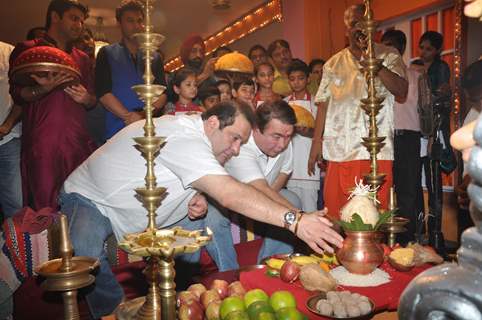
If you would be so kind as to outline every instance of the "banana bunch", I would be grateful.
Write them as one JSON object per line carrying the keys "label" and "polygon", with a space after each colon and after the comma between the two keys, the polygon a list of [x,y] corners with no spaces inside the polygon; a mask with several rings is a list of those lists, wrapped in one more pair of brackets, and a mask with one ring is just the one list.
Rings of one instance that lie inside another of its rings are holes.
{"label": "banana bunch", "polygon": [[340,265],[337,259],[335,254],[323,253],[323,255],[311,254],[310,257],[312,257],[329,265],[336,265],[336,266]]}
{"label": "banana bunch", "polygon": [[281,269],[286,260],[283,259],[271,258],[265,261],[266,265],[272,269],[279,270]]}

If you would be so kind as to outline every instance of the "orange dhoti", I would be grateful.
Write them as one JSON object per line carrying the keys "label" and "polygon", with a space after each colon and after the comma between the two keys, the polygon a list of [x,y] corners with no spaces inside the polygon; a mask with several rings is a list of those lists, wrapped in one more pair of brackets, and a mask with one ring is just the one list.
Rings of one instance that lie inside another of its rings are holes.
{"label": "orange dhoti", "polygon": [[[354,160],[352,161],[340,162],[328,161],[324,185],[324,199],[325,205],[328,209],[328,214],[338,220],[340,216],[340,210],[347,201],[351,191],[355,186],[355,179],[358,181],[370,172],[370,160]],[[378,172],[386,174],[385,182],[382,185],[377,194],[377,198],[380,202],[380,208],[386,209],[388,206],[390,188],[393,182],[392,169],[392,165],[393,161],[389,160],[377,160]]]}

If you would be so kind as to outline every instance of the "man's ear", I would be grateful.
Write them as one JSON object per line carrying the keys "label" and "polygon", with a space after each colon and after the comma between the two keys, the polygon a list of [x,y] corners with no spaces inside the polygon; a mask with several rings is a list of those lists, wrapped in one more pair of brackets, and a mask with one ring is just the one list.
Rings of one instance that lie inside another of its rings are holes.
{"label": "man's ear", "polygon": [[51,24],[56,23],[58,23],[61,19],[61,17],[57,12],[53,11],[51,13]]}
{"label": "man's ear", "polygon": [[206,120],[208,127],[212,130],[220,129],[219,128],[220,123],[218,117],[216,115],[212,115]]}
{"label": "man's ear", "polygon": [[232,94],[232,96],[235,98],[239,97],[238,96],[237,91],[233,88],[232,90],[231,88]]}

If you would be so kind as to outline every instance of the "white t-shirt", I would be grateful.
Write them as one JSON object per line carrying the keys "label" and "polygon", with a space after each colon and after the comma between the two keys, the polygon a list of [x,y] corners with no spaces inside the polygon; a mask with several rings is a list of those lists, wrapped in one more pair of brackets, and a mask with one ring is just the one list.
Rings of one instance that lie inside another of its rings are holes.
{"label": "white t-shirt", "polygon": [[[10,113],[13,105],[12,99],[9,93],[9,81],[8,77],[9,65],[9,59],[10,55],[14,48],[12,45],[5,43],[0,41],[0,125],[2,125]],[[0,145],[5,144],[14,138],[20,137],[21,133],[21,122],[18,122],[12,129],[9,134],[0,139]]]}
{"label": "white t-shirt", "polygon": [[[308,161],[312,142],[312,138],[305,137],[299,134],[295,134],[292,139],[293,151],[293,171],[290,178],[287,183],[287,187],[294,187],[319,190],[320,186],[320,169],[316,164],[315,168],[315,172],[312,176],[308,175]],[[317,108],[309,95],[308,95],[302,100],[296,100],[293,96],[289,96],[284,99],[286,101],[291,105],[297,105],[302,107],[309,111],[316,120]]]}
{"label": "white t-shirt", "polygon": [[[143,231],[147,226],[147,211],[136,197],[135,188],[145,186],[146,162],[139,152],[134,147],[135,143],[132,138],[143,136],[144,119],[126,127],[119,132],[103,146],[98,149],[69,176],[64,185],[65,191],[69,193],[78,193],[91,200],[97,207],[102,214],[109,218],[117,240],[121,240],[124,234]],[[156,135],[167,137],[167,142],[156,159],[155,172],[158,186],[167,188],[168,194],[157,211],[158,215],[156,220],[158,227],[165,227],[177,222],[187,216],[187,204],[197,191],[191,187],[191,183],[206,175],[227,175],[226,171],[214,157],[211,144],[204,132],[203,122],[199,115],[190,116],[165,116],[154,120],[156,127]]]}
{"label": "white t-shirt", "polygon": [[247,183],[260,179],[266,179],[269,185],[272,185],[280,173],[290,174],[293,169],[293,159],[292,144],[290,142],[285,150],[275,157],[269,157],[262,152],[256,144],[252,133],[247,143],[241,147],[239,156],[231,159],[225,164],[225,168],[230,175],[239,181]]}

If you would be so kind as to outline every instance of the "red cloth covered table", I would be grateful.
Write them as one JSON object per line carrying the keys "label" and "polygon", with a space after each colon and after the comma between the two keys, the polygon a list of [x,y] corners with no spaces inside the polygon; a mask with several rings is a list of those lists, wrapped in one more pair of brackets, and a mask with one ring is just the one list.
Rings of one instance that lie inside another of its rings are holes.
{"label": "red cloth covered table", "polygon": [[[266,268],[247,271],[240,271],[236,270],[210,274],[202,279],[202,283],[208,287],[214,279],[222,279],[230,282],[240,280],[247,291],[256,288],[261,288],[270,295],[275,291],[280,290],[287,290],[293,293],[296,299],[299,310],[305,314],[311,319],[317,320],[326,318],[313,314],[307,309],[305,304],[307,300],[313,293],[304,289],[298,281],[293,284],[286,283],[277,278],[273,278],[265,275]],[[431,265],[426,265],[412,269],[410,272],[400,272],[392,268],[388,263],[383,263],[380,268],[390,274],[392,279],[389,283],[375,287],[357,287],[339,286],[337,290],[347,290],[359,293],[368,297],[375,303],[375,312],[386,310],[397,310],[399,299],[403,291],[412,279],[420,273],[431,267]]]}
{"label": "red cloth covered table", "polygon": [[[395,310],[397,309],[400,296],[407,285],[414,277],[432,266],[426,265],[421,267],[415,268],[408,272],[400,272],[394,269],[386,262],[379,267],[391,275],[392,280],[389,283],[375,287],[357,287],[339,286],[337,290],[346,290],[359,293],[368,297],[375,303],[375,311],[390,310]],[[278,278],[265,275],[265,269],[259,269],[240,273],[240,281],[247,290],[257,288],[264,289],[269,295],[278,290],[287,290],[293,293],[297,301],[298,309],[305,314],[311,319],[326,319],[310,312],[306,307],[306,301],[313,293],[304,289],[299,281],[292,284],[285,283]]]}

